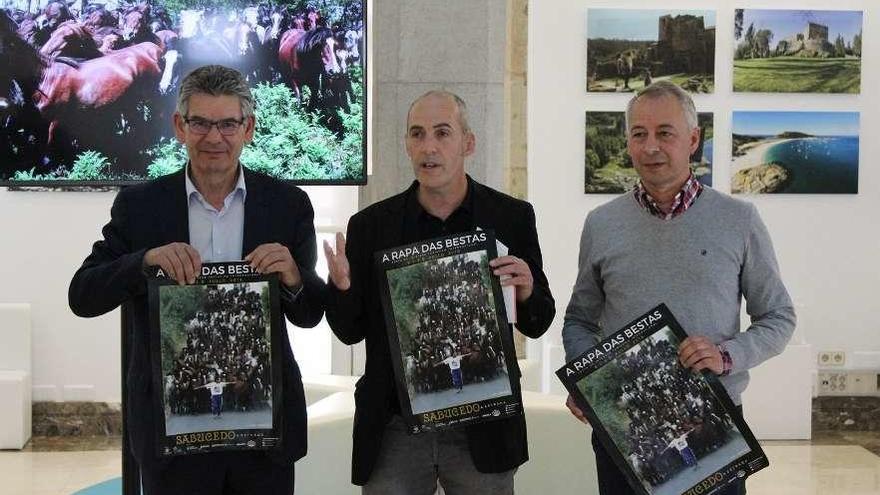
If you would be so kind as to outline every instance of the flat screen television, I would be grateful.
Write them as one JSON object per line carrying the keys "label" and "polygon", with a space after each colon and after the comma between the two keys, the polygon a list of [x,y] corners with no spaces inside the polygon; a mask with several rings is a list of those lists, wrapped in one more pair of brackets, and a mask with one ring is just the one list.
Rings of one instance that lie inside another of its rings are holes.
{"label": "flat screen television", "polygon": [[107,1],[0,0],[0,186],[111,186],[132,184],[179,170],[186,162],[186,152],[174,137],[172,122],[180,82],[187,73],[201,65],[220,64],[236,68],[246,76],[256,99],[257,126],[253,142],[242,151],[242,165],[300,185],[366,183],[366,41],[366,0],[220,0],[153,0],[130,3]]}

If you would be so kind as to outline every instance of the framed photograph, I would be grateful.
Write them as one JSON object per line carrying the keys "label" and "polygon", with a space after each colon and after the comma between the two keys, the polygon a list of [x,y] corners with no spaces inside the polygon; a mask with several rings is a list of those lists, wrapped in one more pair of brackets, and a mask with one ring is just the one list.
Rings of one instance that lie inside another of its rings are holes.
{"label": "framed photograph", "polygon": [[181,80],[195,68],[213,63],[233,67],[244,74],[255,96],[257,124],[253,141],[241,152],[243,166],[298,184],[366,184],[366,67],[367,0],[300,0],[221,2],[194,0],[159,0],[148,2],[79,2],[4,0],[0,8],[0,186],[25,187],[111,186],[137,183],[179,170],[187,161],[186,151],[175,139],[172,122]]}
{"label": "framed photograph", "polygon": [[715,11],[697,10],[599,9],[587,9],[587,71],[586,76],[588,92],[624,92],[637,91],[657,80],[669,80],[692,93],[710,93],[714,91],[715,23]]}
{"label": "framed photograph", "polygon": [[[586,116],[585,138],[584,189],[585,194],[617,194],[633,189],[639,179],[638,175],[628,154],[626,141],[625,112],[595,112],[587,111]],[[713,113],[698,113],[698,125],[700,129],[700,144],[690,159],[692,172],[703,185],[712,186],[712,173],[714,138]]]}
{"label": "framed photograph", "polygon": [[733,92],[826,93],[859,93],[862,55],[862,11],[735,9],[734,25]]}
{"label": "framed photograph", "polygon": [[488,262],[496,257],[496,242],[492,232],[481,230],[432,239],[375,253],[375,261],[380,273],[381,295],[402,415],[411,433],[445,429],[522,414],[519,388],[512,382],[510,374],[515,356],[498,277],[493,275]]}
{"label": "framed photograph", "polygon": [[769,465],[768,459],[715,375],[708,371],[696,373],[682,367],[678,360],[678,346],[687,336],[666,306],[662,304],[630,323],[560,369],[556,373],[587,417],[598,437],[636,493],[643,495],[684,495],[697,493],[708,495]]}
{"label": "framed photograph", "polygon": [[204,263],[201,274],[194,284],[180,285],[160,272],[149,280],[149,302],[152,336],[154,406],[157,420],[157,448],[161,457],[225,450],[268,450],[280,447],[283,416],[281,409],[281,346],[286,344],[279,299],[278,274],[266,275],[256,274],[246,262]]}
{"label": "framed photograph", "polygon": [[830,112],[734,111],[732,121],[732,159],[731,192],[747,194],[781,193],[822,194],[857,194],[859,182],[859,131],[860,115],[856,112]]}

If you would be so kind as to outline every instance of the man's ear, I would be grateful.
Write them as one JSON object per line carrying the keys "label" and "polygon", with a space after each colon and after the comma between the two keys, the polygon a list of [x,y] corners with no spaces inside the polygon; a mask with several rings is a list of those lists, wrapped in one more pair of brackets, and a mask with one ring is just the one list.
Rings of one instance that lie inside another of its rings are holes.
{"label": "man's ear", "polygon": [[255,131],[255,116],[251,115],[246,119],[245,126],[245,143],[249,143],[252,141]]}
{"label": "man's ear", "polygon": [[690,148],[690,152],[691,156],[699,146],[700,140],[701,131],[699,127],[692,128],[690,139],[691,137]]}
{"label": "man's ear", "polygon": [[463,156],[468,156],[472,155],[475,150],[476,139],[474,133],[470,131],[466,131],[464,138],[464,147]]}
{"label": "man's ear", "polygon": [[179,112],[175,112],[173,116],[173,124],[176,138],[180,143],[185,144],[185,131],[184,126],[186,125],[182,117]]}

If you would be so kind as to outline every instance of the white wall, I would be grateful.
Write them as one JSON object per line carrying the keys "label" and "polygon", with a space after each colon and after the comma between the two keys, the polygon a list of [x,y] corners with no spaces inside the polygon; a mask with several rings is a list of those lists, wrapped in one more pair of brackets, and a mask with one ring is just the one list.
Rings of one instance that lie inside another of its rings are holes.
{"label": "white wall", "polygon": [[[0,225],[3,229],[0,246],[0,302],[23,302],[32,304],[32,345],[34,401],[55,400],[120,401],[120,338],[118,310],[98,318],[84,319],[75,317],[67,307],[67,288],[71,277],[100,235],[101,227],[107,222],[115,192],[46,192],[12,191],[0,187]],[[316,211],[316,228],[320,231],[334,231],[345,225],[350,215],[357,210],[357,187],[306,187]],[[329,354],[329,334],[316,331],[296,330],[293,335],[303,332],[302,340],[309,340]],[[309,354],[304,364],[310,367],[322,365]]]}
{"label": "white wall", "polygon": [[[537,210],[539,234],[552,290],[557,302],[557,318],[544,341],[545,373],[563,364],[558,349],[563,316],[576,277],[579,236],[586,213],[614,196],[584,194],[584,111],[623,110],[630,94],[586,94],[586,17],[588,8],[679,8],[717,10],[715,94],[695,96],[697,111],[715,111],[714,181],[717,189],[729,193],[730,161],[730,124],[732,110],[832,110],[861,112],[859,195],[782,195],[738,196],[756,204],[772,235],[783,276],[797,308],[799,323],[795,339],[811,344],[814,350],[838,349],[847,351],[847,358],[858,361],[858,351],[880,351],[880,329],[876,315],[880,277],[880,176],[875,160],[880,152],[880,98],[874,92],[880,82],[880,45],[877,34],[880,25],[872,15],[875,0],[838,0],[832,4],[819,0],[778,0],[761,2],[721,0],[681,0],[674,2],[560,0],[552,2],[532,1],[529,10],[528,156],[529,162],[529,198]],[[733,20],[734,8],[762,8],[864,10],[861,95],[732,94]],[[545,388],[550,386],[550,377],[545,374]]]}

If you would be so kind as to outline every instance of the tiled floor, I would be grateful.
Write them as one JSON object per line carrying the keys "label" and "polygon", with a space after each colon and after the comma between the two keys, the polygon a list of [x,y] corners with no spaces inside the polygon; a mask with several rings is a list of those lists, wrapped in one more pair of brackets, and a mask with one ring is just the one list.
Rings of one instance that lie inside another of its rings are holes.
{"label": "tiled floor", "polygon": [[[748,495],[880,495],[880,458],[861,445],[874,449],[880,448],[880,432],[816,433],[812,442],[762,442],[772,467],[753,476],[748,483]],[[22,452],[0,451],[0,495],[67,495],[86,487],[120,475],[119,439],[96,438],[63,442],[56,439],[37,438]],[[82,448],[103,450],[71,451]]]}
{"label": "tiled floor", "polygon": [[119,451],[100,451],[58,452],[16,452],[4,451],[0,452],[0,493],[7,495],[69,495],[81,489],[120,475],[120,458]]}

